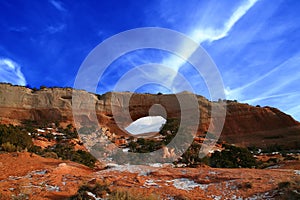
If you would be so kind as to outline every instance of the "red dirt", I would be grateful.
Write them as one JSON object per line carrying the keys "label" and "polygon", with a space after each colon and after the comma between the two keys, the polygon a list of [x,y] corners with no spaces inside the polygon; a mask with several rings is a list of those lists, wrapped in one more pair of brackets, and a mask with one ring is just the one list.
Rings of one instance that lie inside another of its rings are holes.
{"label": "red dirt", "polygon": [[[253,197],[257,194],[264,195],[268,191],[270,196],[276,190],[278,183],[286,181],[291,182],[299,181],[300,177],[298,172],[290,169],[274,169],[270,170],[246,169],[217,169],[204,167],[198,168],[183,168],[138,166],[119,166],[106,170],[94,171],[82,165],[76,163],[48,158],[44,158],[30,153],[6,153],[0,155],[0,171],[2,172],[0,176],[0,196],[3,199],[9,199],[14,196],[26,195],[31,199],[64,199],[75,194],[79,186],[90,181],[95,178],[98,180],[103,180],[107,183],[111,189],[125,190],[134,193],[142,193],[147,196],[153,193],[159,195],[161,199],[166,199],[169,197],[184,196],[190,199],[231,199],[239,197]],[[290,161],[288,167],[299,169],[299,161]],[[190,184],[188,188],[184,188],[185,184]]]}
{"label": "red dirt", "polygon": [[[69,196],[75,194],[79,186],[85,181],[91,178],[92,170],[82,165],[73,162],[41,157],[34,154],[26,153],[6,153],[0,155],[0,169],[1,173],[0,178],[0,193],[4,199],[4,197],[9,198],[13,196],[17,196],[20,194],[28,195],[30,199],[57,199]],[[51,191],[56,186],[60,187],[59,191]]]}

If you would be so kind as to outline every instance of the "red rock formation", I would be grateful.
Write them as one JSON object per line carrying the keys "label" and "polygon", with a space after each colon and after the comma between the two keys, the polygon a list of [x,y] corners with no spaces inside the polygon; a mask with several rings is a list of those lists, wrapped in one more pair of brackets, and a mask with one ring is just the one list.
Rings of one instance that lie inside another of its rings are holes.
{"label": "red rock formation", "polygon": [[[151,115],[165,115],[170,118],[180,118],[181,112],[181,107],[175,95],[160,95],[123,93],[107,93],[103,95],[97,95],[80,90],[73,90],[70,88],[47,88],[36,91],[23,87],[6,84],[0,84],[0,123],[6,123],[19,124],[27,120],[34,120],[38,122],[59,122],[63,125],[74,124],[72,108],[79,111],[79,123],[83,125],[91,122],[98,118],[100,125],[104,127],[108,127],[110,131],[121,135],[127,134],[117,126],[114,119],[121,119],[121,126],[125,127],[133,120],[149,115],[149,108],[151,111],[152,106],[158,104],[165,108],[165,113],[160,113],[159,109],[152,109]],[[273,144],[280,144],[292,147],[300,147],[300,123],[296,121],[290,116],[282,112],[275,108],[267,107],[261,108],[229,101],[227,105],[226,118],[224,127],[222,132],[221,139],[237,144],[263,146]],[[211,108],[213,105],[221,109],[225,109],[225,105],[217,102],[211,102],[201,96],[197,96],[199,106],[200,116],[199,121],[198,134],[202,134],[207,131],[211,123],[212,128],[217,122],[217,118],[211,118]],[[129,110],[131,119],[124,117],[122,113],[122,107],[129,98]],[[80,103],[72,102],[72,95],[80,95]],[[91,115],[90,110],[96,110],[96,116]],[[112,94],[117,98],[112,102]],[[179,95],[190,95],[187,93],[183,93]]]}

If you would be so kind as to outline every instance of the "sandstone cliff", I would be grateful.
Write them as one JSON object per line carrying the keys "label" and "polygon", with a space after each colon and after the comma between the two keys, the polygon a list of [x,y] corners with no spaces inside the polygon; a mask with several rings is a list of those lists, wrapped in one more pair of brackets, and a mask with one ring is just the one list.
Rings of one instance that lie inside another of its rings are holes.
{"label": "sandstone cliff", "polygon": [[[20,124],[27,120],[33,120],[40,123],[47,122],[60,122],[63,126],[74,122],[72,108],[72,95],[80,95],[80,101],[75,109],[80,112],[79,123],[83,125],[95,120],[97,118],[101,126],[107,127],[113,132],[120,134],[126,134],[124,131],[119,129],[115,122],[115,118],[122,118],[122,114],[118,115],[123,105],[127,103],[131,119],[124,117],[120,125],[125,126],[132,120],[149,115],[160,115],[164,117],[176,118],[180,118],[182,111],[176,95],[163,95],[120,93],[107,93],[103,95],[97,95],[80,90],[74,90],[70,88],[47,88],[36,91],[23,87],[6,84],[0,84],[0,123],[13,124]],[[211,102],[201,96],[197,96],[200,114],[198,132],[199,135],[204,133],[219,120],[216,118],[211,119],[211,107],[216,106],[221,110],[226,108],[226,117],[224,127],[220,138],[231,143],[250,145],[262,146],[274,144],[281,144],[296,148],[300,146],[300,123],[296,121],[290,116],[275,108],[267,107],[256,107],[245,104],[229,101],[225,103],[215,102]],[[96,110],[96,115],[92,116],[89,110]],[[190,93],[181,93],[182,97]],[[114,94],[115,99],[111,100]],[[160,105],[165,109],[160,109]]]}

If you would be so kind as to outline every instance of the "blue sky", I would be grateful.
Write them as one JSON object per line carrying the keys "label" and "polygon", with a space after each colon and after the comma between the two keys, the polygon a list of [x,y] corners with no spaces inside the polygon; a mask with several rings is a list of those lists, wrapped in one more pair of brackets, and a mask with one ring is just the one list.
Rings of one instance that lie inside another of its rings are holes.
{"label": "blue sky", "polygon": [[[254,105],[269,106],[276,107],[290,114],[300,121],[300,69],[300,1],[294,0],[244,0],[238,1],[198,0],[178,1],[174,0],[106,1],[88,1],[82,0],[72,1],[52,0],[46,1],[0,0],[0,81],[35,87],[42,85],[51,86],[72,87],[79,67],[91,50],[104,40],[120,32],[139,27],[160,27],[172,29],[186,34],[202,46],[208,53],[217,65],[223,80],[227,99],[234,99]],[[138,65],[153,62],[175,66],[176,72],[180,73],[190,81],[195,92],[210,98],[205,83],[189,64],[180,65],[180,61],[174,56],[159,50],[148,49],[134,52],[123,56],[115,61],[106,71],[99,84],[98,92],[102,93],[113,89],[114,85],[123,74]],[[146,85],[139,88],[138,92],[173,92],[158,85]]]}

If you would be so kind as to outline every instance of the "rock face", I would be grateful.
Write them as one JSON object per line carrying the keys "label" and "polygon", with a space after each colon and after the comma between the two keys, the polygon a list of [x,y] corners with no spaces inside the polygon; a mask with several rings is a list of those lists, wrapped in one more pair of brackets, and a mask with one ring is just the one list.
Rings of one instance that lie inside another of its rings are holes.
{"label": "rock face", "polygon": [[45,89],[37,91],[36,92],[32,90],[25,87],[16,86],[12,86],[8,84],[0,84],[0,103],[1,111],[0,118],[2,123],[20,124],[25,120],[34,120],[39,122],[56,121],[68,122],[72,122],[71,100],[72,98],[72,89],[68,88],[62,89],[58,88],[52,89]]}
{"label": "rock face", "polygon": [[[80,90],[74,90],[70,88],[47,88],[36,91],[23,87],[6,84],[0,84],[0,123],[13,124],[20,124],[27,120],[33,120],[39,123],[48,122],[59,122],[63,125],[74,124],[73,115],[72,111],[76,110],[79,114],[77,121],[81,126],[97,120],[101,126],[109,128],[111,132],[118,134],[126,134],[125,130],[120,130],[119,126],[126,127],[133,120],[150,115],[148,114],[166,116],[169,118],[180,118],[182,113],[180,104],[176,95],[133,94],[128,92],[120,93],[107,93],[103,95],[97,95]],[[226,117],[224,127],[220,138],[231,143],[246,145],[254,145],[260,147],[267,145],[276,144],[287,145],[291,147],[300,147],[300,123],[296,121],[290,116],[275,108],[267,107],[256,107],[231,101],[224,102],[211,102],[201,96],[197,96],[200,113],[198,131],[197,135],[203,134],[217,123],[219,117],[211,118],[211,108],[214,106],[221,110],[226,109]],[[129,105],[127,108],[130,114],[130,118],[122,116],[127,103]],[[72,101],[72,96],[76,95],[80,96],[80,102]],[[117,127],[116,119],[121,119],[120,122]],[[179,95],[192,95],[188,93],[182,93]],[[156,109],[158,105],[165,109]],[[95,116],[91,115],[91,110],[95,112]]]}

